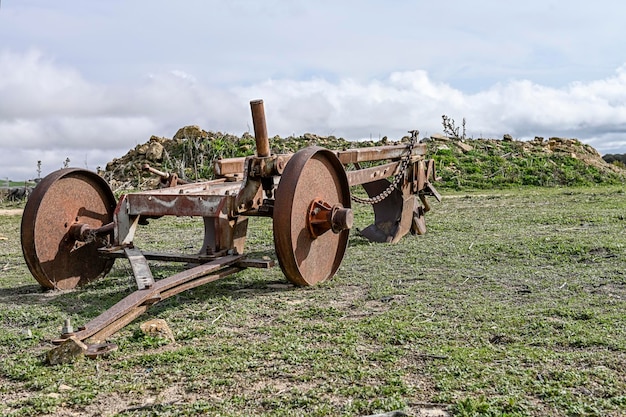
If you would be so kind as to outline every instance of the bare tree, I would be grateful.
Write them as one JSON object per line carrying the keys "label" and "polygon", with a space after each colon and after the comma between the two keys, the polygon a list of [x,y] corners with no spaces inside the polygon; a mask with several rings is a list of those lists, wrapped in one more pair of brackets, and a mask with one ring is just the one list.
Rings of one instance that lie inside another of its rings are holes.
{"label": "bare tree", "polygon": [[446,135],[455,139],[464,140],[466,139],[466,120],[464,117],[462,120],[462,134],[459,133],[460,128],[455,126],[455,121],[451,118],[446,115],[442,115],[443,130]]}

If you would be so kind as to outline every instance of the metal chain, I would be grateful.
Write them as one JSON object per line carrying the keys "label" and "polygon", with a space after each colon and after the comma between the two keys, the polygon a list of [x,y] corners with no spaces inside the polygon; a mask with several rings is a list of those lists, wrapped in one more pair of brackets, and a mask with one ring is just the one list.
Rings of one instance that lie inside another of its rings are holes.
{"label": "metal chain", "polygon": [[411,133],[411,139],[408,148],[408,152],[404,159],[401,162],[400,169],[394,178],[394,179],[386,189],[377,195],[369,198],[362,198],[352,195],[351,196],[352,201],[363,204],[373,205],[379,203],[388,197],[398,185],[405,175],[409,164],[411,160],[413,148],[415,147],[419,133],[419,130],[413,130],[408,132]]}

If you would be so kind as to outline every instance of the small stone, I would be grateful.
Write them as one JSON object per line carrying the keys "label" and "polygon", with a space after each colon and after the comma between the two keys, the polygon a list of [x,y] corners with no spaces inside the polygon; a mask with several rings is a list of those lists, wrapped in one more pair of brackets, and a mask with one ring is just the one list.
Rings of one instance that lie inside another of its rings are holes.
{"label": "small stone", "polygon": [[74,389],[72,387],[65,384],[60,384],[58,388],[59,391],[70,391]]}
{"label": "small stone", "polygon": [[55,348],[49,351],[46,356],[47,363],[51,365],[70,363],[83,358],[86,351],[87,351],[87,347],[83,342],[72,336]]}
{"label": "small stone", "polygon": [[162,337],[170,340],[174,343],[175,339],[172,331],[167,324],[164,319],[153,319],[148,321],[141,324],[140,328],[144,334]]}

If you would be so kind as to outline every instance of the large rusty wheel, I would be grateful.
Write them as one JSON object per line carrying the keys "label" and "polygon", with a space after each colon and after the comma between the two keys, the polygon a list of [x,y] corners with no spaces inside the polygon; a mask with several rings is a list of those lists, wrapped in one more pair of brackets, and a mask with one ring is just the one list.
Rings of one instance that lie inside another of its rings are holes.
{"label": "large rusty wheel", "polygon": [[280,266],[288,280],[298,285],[313,285],[332,277],[337,270],[343,258],[349,237],[349,230],[352,225],[352,213],[350,209],[350,194],[348,181],[343,166],[334,153],[319,147],[309,147],[298,152],[291,158],[286,166],[276,191],[273,214],[273,228],[275,248]]}
{"label": "large rusty wheel", "polygon": [[115,199],[106,181],[93,172],[75,168],[56,170],[44,178],[33,191],[24,209],[21,226],[21,238],[23,255],[34,278],[45,288],[70,289],[86,283],[106,274],[113,264],[113,260],[100,257],[97,250],[111,240],[110,232],[89,238],[76,240],[76,231],[82,228],[97,229],[112,222],[115,205]]}

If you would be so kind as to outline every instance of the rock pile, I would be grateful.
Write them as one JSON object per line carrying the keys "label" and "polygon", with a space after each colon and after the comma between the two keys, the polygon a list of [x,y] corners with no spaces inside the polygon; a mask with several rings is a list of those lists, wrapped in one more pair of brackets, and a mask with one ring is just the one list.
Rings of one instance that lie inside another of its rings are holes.
{"label": "rock pile", "polygon": [[[172,139],[162,137],[152,136],[146,143],[138,145],[122,157],[113,159],[100,174],[109,182],[114,190],[129,188],[152,188],[158,185],[159,180],[141,171],[145,163],[159,170],[166,172],[175,172],[179,177],[193,181],[212,178],[212,161],[216,159],[252,155],[255,150],[255,138],[247,132],[240,137],[219,132],[206,131],[197,126],[186,126],[179,129]],[[332,136],[322,136],[306,133],[299,137],[281,138],[277,136],[270,138],[270,145],[273,153],[292,153],[310,145],[316,145],[332,149],[345,149],[358,146],[370,146],[387,142],[386,137],[380,142],[352,142]]]}
{"label": "rock pile", "polygon": [[[565,156],[582,161],[587,165],[617,173],[624,174],[624,170],[614,164],[607,163],[597,151],[592,146],[583,143],[576,139],[553,137],[546,140],[542,137],[536,137],[530,141],[514,141],[510,135],[506,134],[502,140],[494,139],[468,139],[462,140],[441,135],[434,135],[429,138],[421,140],[429,143],[429,149],[432,153],[442,149],[455,149],[459,152],[465,153],[475,150],[484,150],[497,154],[500,150],[501,155],[522,158],[534,155],[558,155]],[[515,147],[518,151],[507,154],[504,150],[508,150],[507,141],[509,146]]]}
{"label": "rock pile", "polygon": [[[504,135],[502,139],[460,139],[437,134],[421,140],[428,145],[429,155],[437,161],[439,173],[448,178],[455,177],[455,185],[463,185],[462,179],[469,175],[498,178],[500,183],[494,185],[507,185],[507,180],[512,185],[577,185],[571,182],[560,184],[558,177],[554,182],[544,179],[550,175],[567,177],[569,173],[562,174],[559,166],[572,166],[594,171],[590,175],[594,181],[601,181],[604,176],[614,182],[626,177],[626,170],[614,164],[606,163],[594,148],[575,139],[553,137],[548,139],[537,137],[530,141],[516,141],[509,135]],[[252,135],[245,133],[240,137],[219,132],[206,131],[197,126],[184,126],[171,139],[153,136],[146,143],[138,145],[123,156],[108,163],[101,175],[109,181],[114,190],[126,188],[152,188],[158,186],[158,179],[141,171],[145,163],[164,172],[175,172],[180,177],[191,181],[212,178],[212,163],[214,159],[252,155],[255,149],[255,142]],[[301,136],[282,138],[277,136],[270,139],[270,145],[273,153],[291,153],[310,145],[316,145],[331,149],[341,149],[392,144],[407,141],[408,136],[394,142],[385,137],[378,141],[348,141],[342,138],[305,133]],[[544,180],[532,180],[532,161],[537,161],[536,165],[555,166],[554,172],[543,172]],[[516,178],[501,178],[508,173]],[[467,186],[478,185],[475,181]],[[466,167],[475,164],[473,168]]]}

